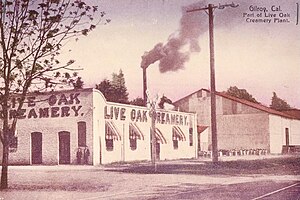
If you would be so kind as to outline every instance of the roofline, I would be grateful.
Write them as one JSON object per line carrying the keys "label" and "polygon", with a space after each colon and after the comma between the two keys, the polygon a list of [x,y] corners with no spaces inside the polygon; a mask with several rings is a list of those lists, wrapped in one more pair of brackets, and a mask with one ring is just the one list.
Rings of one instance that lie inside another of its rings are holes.
{"label": "roofline", "polygon": [[202,90],[204,90],[210,92],[209,90],[202,88],[190,94],[185,96],[180,99],[179,99],[172,103],[175,104],[180,101],[189,97],[190,96],[191,96],[196,93]]}
{"label": "roofline", "polygon": [[[291,119],[295,119],[300,120],[294,116],[275,110],[264,105],[248,101],[248,100],[243,99],[243,100],[233,96],[221,93],[216,91],[216,95],[220,96],[227,99],[238,102],[244,105],[246,105],[253,108],[260,110],[267,113],[279,116]],[[178,103],[178,102],[183,100],[198,92],[203,90],[204,91],[211,93],[210,90],[202,88],[201,89],[194,92],[174,102],[174,104]],[[260,108],[260,107],[260,106],[265,108],[266,109]],[[267,109],[271,111],[264,110]],[[256,104],[257,106],[253,105]]]}

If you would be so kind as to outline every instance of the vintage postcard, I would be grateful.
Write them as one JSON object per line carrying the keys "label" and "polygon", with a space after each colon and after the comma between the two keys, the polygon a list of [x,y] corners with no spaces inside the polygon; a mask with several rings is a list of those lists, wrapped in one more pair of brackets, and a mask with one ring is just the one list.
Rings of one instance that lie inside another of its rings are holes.
{"label": "vintage postcard", "polygon": [[1,185],[0,200],[21,199],[192,199],[300,199],[300,0],[278,1],[240,0],[232,1],[218,0],[17,0],[2,0],[0,6],[0,137]]}

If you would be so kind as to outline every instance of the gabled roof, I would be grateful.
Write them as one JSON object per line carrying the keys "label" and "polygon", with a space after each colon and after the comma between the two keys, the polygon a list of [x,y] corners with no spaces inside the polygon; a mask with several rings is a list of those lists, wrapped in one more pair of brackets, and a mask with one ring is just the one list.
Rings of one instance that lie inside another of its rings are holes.
{"label": "gabled roof", "polygon": [[300,119],[300,110],[298,109],[288,109],[290,110],[286,110],[280,111],[289,115],[291,115],[298,119]]}
{"label": "gabled roof", "polygon": [[[261,104],[256,103],[248,101],[249,100],[242,99],[229,95],[224,92],[216,92],[216,95],[234,101],[248,106],[262,111],[267,113],[283,117],[291,119],[300,119],[290,114],[278,111],[270,108]],[[176,104],[180,101],[188,98],[194,94],[200,91],[205,91],[210,93],[210,90],[204,89],[203,88],[199,90],[176,101],[174,104]]]}

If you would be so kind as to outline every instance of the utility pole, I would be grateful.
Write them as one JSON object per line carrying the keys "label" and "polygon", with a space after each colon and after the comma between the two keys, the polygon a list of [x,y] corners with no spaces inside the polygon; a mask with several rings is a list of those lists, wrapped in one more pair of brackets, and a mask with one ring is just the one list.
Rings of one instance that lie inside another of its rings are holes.
{"label": "utility pole", "polygon": [[155,126],[156,114],[156,110],[155,105],[156,107],[157,97],[154,101],[154,99],[151,100],[149,95],[150,94],[146,93],[147,95],[148,103],[150,104],[150,108],[151,126],[150,132],[151,144],[151,160],[152,164],[154,167],[154,172],[158,171],[157,170],[156,155],[156,135],[155,131],[156,127]]}
{"label": "utility pole", "polygon": [[215,78],[215,66],[214,61],[215,63],[214,48],[214,39],[213,30],[214,26],[213,17],[213,13],[216,8],[220,9],[224,9],[224,8],[229,6],[234,8],[238,6],[237,4],[232,3],[230,4],[226,4],[222,5],[220,4],[217,6],[210,4],[209,3],[207,7],[192,9],[193,10],[187,10],[187,12],[191,12],[200,11],[204,10],[204,11],[208,10],[208,14],[206,11],[209,17],[209,32],[210,52],[210,76],[211,96],[211,128],[212,148],[212,159],[213,163],[217,163],[218,161],[218,151],[217,132],[216,111],[216,99]]}
{"label": "utility pole", "polygon": [[151,144],[152,142],[151,151],[152,149],[151,156],[151,160],[152,164],[154,167],[154,172],[158,171],[157,170],[156,155],[156,136],[155,132],[156,126],[155,128],[156,112],[154,107],[153,109],[151,105],[150,111],[151,115]]}

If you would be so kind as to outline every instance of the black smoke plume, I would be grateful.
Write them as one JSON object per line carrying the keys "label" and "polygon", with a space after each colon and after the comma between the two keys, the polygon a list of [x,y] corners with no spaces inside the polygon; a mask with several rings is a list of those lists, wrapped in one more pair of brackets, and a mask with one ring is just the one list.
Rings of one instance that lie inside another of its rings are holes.
{"label": "black smoke plume", "polygon": [[187,7],[182,8],[182,17],[181,17],[179,30],[169,36],[168,40],[165,44],[161,43],[156,44],[153,49],[149,51],[144,53],[142,57],[141,67],[145,68],[159,60],[159,70],[163,73],[169,71],[175,71],[179,69],[183,69],[186,62],[189,61],[190,55],[193,52],[200,52],[200,46],[198,40],[200,35],[208,29],[208,25],[207,21],[204,17],[203,13],[195,12],[185,12],[188,10],[195,8],[204,7],[204,2],[194,4]]}

